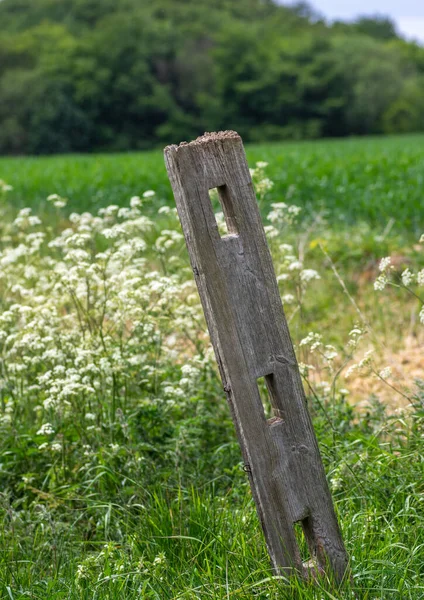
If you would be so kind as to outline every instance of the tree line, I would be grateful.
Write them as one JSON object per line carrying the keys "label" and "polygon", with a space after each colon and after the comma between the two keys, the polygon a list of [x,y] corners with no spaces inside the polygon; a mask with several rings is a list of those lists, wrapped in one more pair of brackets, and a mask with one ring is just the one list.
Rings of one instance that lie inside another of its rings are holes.
{"label": "tree line", "polygon": [[326,23],[307,3],[285,6],[270,0],[55,0],[1,0],[0,5],[0,152],[4,154],[38,154],[77,151],[142,149],[193,138],[207,130],[234,129],[250,141],[424,131],[424,48],[401,38],[390,20],[382,17],[360,18],[351,23]]}

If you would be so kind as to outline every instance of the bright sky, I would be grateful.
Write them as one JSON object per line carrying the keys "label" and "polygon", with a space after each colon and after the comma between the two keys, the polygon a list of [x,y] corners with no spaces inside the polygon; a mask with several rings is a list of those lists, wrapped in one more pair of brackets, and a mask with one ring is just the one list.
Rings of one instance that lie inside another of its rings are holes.
{"label": "bright sky", "polygon": [[365,15],[382,14],[391,17],[396,23],[399,31],[406,37],[410,39],[414,39],[424,43],[424,0],[311,0],[311,5],[329,19],[342,19],[347,20],[352,19],[359,15]]}

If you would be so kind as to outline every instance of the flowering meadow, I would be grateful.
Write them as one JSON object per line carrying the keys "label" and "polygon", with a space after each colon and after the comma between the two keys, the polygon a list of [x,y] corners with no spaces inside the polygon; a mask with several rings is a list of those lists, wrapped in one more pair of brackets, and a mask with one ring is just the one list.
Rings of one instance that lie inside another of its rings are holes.
{"label": "flowering meadow", "polygon": [[[338,591],[327,581],[289,581],[273,576],[207,332],[200,303],[160,154],[0,160],[0,513],[0,599],[250,599],[418,599],[424,597],[424,428],[424,199],[422,189],[424,154],[415,137],[389,139],[248,147],[254,184],[322,455],[351,564],[352,578]],[[224,220],[217,207],[218,226]]]}

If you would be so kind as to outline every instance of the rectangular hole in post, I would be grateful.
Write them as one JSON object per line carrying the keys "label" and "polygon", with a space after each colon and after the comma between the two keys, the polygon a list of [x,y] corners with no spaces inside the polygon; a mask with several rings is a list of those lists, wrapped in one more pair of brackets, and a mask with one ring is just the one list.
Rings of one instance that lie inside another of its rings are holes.
{"label": "rectangular hole in post", "polygon": [[275,395],[274,377],[273,373],[257,378],[257,382],[259,393],[264,411],[265,417],[269,425],[283,422],[281,411],[278,410]]}
{"label": "rectangular hole in post", "polygon": [[221,237],[224,237],[228,235],[238,235],[238,231],[236,223],[236,219],[230,194],[227,185],[224,185],[214,188],[209,189],[209,195],[215,217]]}
{"label": "rectangular hole in post", "polygon": [[306,538],[304,524],[303,526],[303,521],[298,521],[300,522],[295,522],[293,526],[297,544],[302,562],[304,565],[309,564],[312,558],[310,552],[308,543]]}
{"label": "rectangular hole in post", "polygon": [[317,556],[317,550],[314,539],[311,517],[309,515],[300,521],[293,523],[294,531],[303,567],[303,573],[305,577],[309,579],[311,576],[315,578],[320,574],[324,573],[324,570]]}

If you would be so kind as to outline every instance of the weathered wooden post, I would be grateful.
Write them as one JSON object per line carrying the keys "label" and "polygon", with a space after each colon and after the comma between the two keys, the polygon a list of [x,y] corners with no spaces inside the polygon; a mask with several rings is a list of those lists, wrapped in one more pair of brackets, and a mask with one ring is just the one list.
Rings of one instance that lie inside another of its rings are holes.
{"label": "weathered wooden post", "polygon": [[[296,573],[307,576],[310,571],[331,573],[339,583],[345,576],[348,560],[339,529],[309,413],[299,371],[281,301],[272,262],[260,216],[241,138],[235,131],[206,134],[195,141],[165,148],[165,160],[194,273],[225,390],[232,414],[274,571],[278,574],[291,575]],[[229,235],[220,236],[209,195],[211,188],[217,188]],[[306,564],[302,562],[295,531],[296,523],[301,523],[312,560]],[[258,387],[258,379],[264,377],[273,411],[273,418],[266,418]]]}

